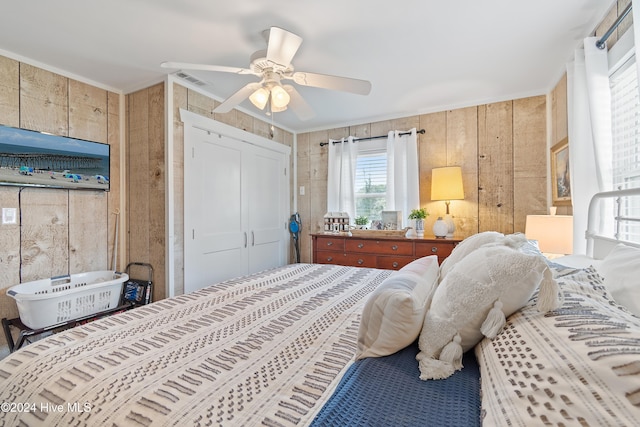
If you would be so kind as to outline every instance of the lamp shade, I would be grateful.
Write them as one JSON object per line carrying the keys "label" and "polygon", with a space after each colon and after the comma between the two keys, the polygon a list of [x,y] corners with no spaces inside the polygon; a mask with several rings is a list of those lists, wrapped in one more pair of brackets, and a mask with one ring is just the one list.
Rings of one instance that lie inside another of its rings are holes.
{"label": "lamp shade", "polygon": [[528,239],[537,240],[541,252],[553,254],[572,254],[573,250],[573,217],[568,215],[527,215],[526,220],[526,229],[525,234]]}
{"label": "lamp shade", "polygon": [[432,171],[431,200],[460,200],[464,199],[464,194],[461,167],[457,166],[433,168]]}

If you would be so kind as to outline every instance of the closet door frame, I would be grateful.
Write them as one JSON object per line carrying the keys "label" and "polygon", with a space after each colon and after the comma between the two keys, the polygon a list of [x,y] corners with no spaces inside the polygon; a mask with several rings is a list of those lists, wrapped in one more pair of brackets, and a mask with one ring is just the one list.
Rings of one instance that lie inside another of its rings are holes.
{"label": "closet door frame", "polygon": [[[180,109],[181,119],[184,123],[185,171],[185,187],[187,187],[187,164],[194,142],[206,138],[220,138],[226,144],[233,142],[240,144],[246,144],[242,150],[243,166],[242,176],[244,180],[249,176],[247,169],[251,161],[255,161],[255,152],[273,153],[275,158],[282,157],[281,165],[282,165],[281,177],[278,181],[279,188],[277,192],[280,208],[278,215],[281,222],[281,237],[279,245],[281,256],[279,264],[283,265],[287,263],[289,258],[289,235],[287,227],[287,221],[290,214],[290,208],[289,169],[291,148],[264,138],[199,115]],[[188,270],[190,264],[187,258],[193,254],[195,249],[192,245],[192,228],[195,222],[189,217],[190,209],[187,198],[187,189],[185,188],[184,206],[184,269],[185,293],[195,289],[188,282],[193,279]],[[251,256],[250,245],[252,240],[248,240],[248,246],[242,250],[242,262],[247,263],[247,269],[252,265],[246,261]],[[249,239],[251,238],[250,224],[246,217],[247,212],[245,208],[243,212],[243,225]],[[241,195],[243,207],[252,206],[245,193]],[[198,277],[196,282],[201,286],[206,282],[206,278]]]}

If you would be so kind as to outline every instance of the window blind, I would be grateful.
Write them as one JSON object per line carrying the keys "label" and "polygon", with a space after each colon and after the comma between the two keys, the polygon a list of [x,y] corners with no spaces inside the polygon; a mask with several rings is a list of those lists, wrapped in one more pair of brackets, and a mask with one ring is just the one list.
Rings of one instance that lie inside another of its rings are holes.
{"label": "window blind", "polygon": [[[638,78],[634,56],[611,74],[610,81],[612,105],[612,132],[613,136],[612,159],[613,184],[615,189],[620,189],[640,187],[640,98],[638,88]],[[619,238],[636,241],[640,239],[640,223],[631,221],[622,221],[618,230]],[[615,208],[620,217],[640,217],[640,201],[632,199]]]}
{"label": "window blind", "polygon": [[356,217],[364,216],[370,220],[380,220],[386,201],[387,173],[387,164],[386,151],[377,151],[373,152],[363,153],[357,156],[355,180]]}

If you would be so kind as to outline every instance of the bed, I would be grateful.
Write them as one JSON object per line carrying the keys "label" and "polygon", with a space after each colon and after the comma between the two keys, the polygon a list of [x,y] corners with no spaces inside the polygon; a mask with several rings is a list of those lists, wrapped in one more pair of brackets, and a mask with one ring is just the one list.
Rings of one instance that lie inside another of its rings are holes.
{"label": "bed", "polygon": [[[640,417],[640,317],[631,311],[635,307],[613,298],[609,283],[619,279],[627,285],[633,268],[640,270],[632,242],[608,261],[615,245],[599,260],[583,257],[577,267],[572,260],[546,262],[530,243],[506,250],[522,237],[485,233],[464,241],[441,266],[429,256],[398,271],[313,264],[294,264],[212,285],[193,293],[163,300],[68,330],[28,345],[0,361],[0,426],[105,425],[339,426],[488,425],[635,425]],[[505,288],[482,288],[493,280],[488,269],[485,283],[475,258],[482,253],[504,261],[504,253],[536,262],[531,277],[514,268],[512,272],[537,285],[526,287],[516,299],[505,296]],[[477,310],[479,315],[459,326],[451,319],[461,311],[448,302],[457,297]],[[544,281],[557,287],[550,294],[558,300],[542,296]],[[457,279],[483,292],[461,292]],[[464,265],[475,270],[473,279],[459,272]],[[465,329],[478,319],[483,324],[471,331]],[[457,327],[452,336],[440,333]],[[498,239],[483,245],[481,239]],[[443,345],[434,351],[435,341]]]}

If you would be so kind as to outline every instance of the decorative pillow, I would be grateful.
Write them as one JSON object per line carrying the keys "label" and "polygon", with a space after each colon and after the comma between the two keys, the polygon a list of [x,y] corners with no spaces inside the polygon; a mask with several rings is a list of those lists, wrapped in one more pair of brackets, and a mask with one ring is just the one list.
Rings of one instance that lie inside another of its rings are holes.
{"label": "decorative pillow", "polygon": [[442,281],[446,275],[454,266],[456,264],[469,254],[482,246],[486,244],[502,241],[504,234],[493,231],[484,232],[478,233],[466,238],[455,246],[451,253],[442,263],[440,270],[440,281]]}
{"label": "decorative pillow", "polygon": [[605,286],[615,301],[619,304],[627,308],[633,314],[640,317],[640,249],[622,244],[618,244],[612,250],[602,261],[598,269],[599,274],[603,277]]}
{"label": "decorative pillow", "polygon": [[541,289],[538,299],[538,310],[545,312],[559,306],[557,285],[543,257],[524,253],[510,247],[489,245],[477,249],[458,262],[436,289],[419,338],[420,352],[417,356],[421,373],[421,380],[446,378],[462,367],[461,362],[462,353],[473,347],[484,336],[492,338],[498,334],[506,323],[506,318],[526,304],[539,284]]}
{"label": "decorative pillow", "polygon": [[628,426],[637,425],[640,418],[640,375],[638,349],[640,345],[640,320],[611,300],[599,275],[592,268],[565,273],[566,269],[556,276],[560,289],[565,295],[565,305],[545,315],[540,315],[530,303],[509,318],[505,331],[492,340],[484,339],[474,348],[481,370],[483,396],[491,396],[482,400],[483,425],[525,426],[532,425]]}
{"label": "decorative pillow", "polygon": [[430,255],[417,259],[406,265],[402,267],[399,271],[404,272],[414,272],[422,276],[429,276],[434,274],[439,274],[438,269],[434,266],[434,262],[437,267],[438,259],[437,255]]}
{"label": "decorative pillow", "polygon": [[391,274],[370,296],[364,306],[358,333],[358,346],[355,359],[362,359],[368,357],[379,357],[392,354],[404,348],[414,342],[419,335],[429,303],[438,282],[438,265],[437,256],[433,255],[412,262],[398,271]]}
{"label": "decorative pillow", "polygon": [[493,231],[488,231],[473,235],[465,239],[456,246],[449,257],[443,261],[440,271],[440,282],[444,279],[450,270],[461,260],[474,251],[481,247],[492,245],[492,246],[499,245],[508,246],[526,253],[542,255],[537,247],[537,244],[528,240],[524,234],[520,233],[505,235],[501,233]]}

